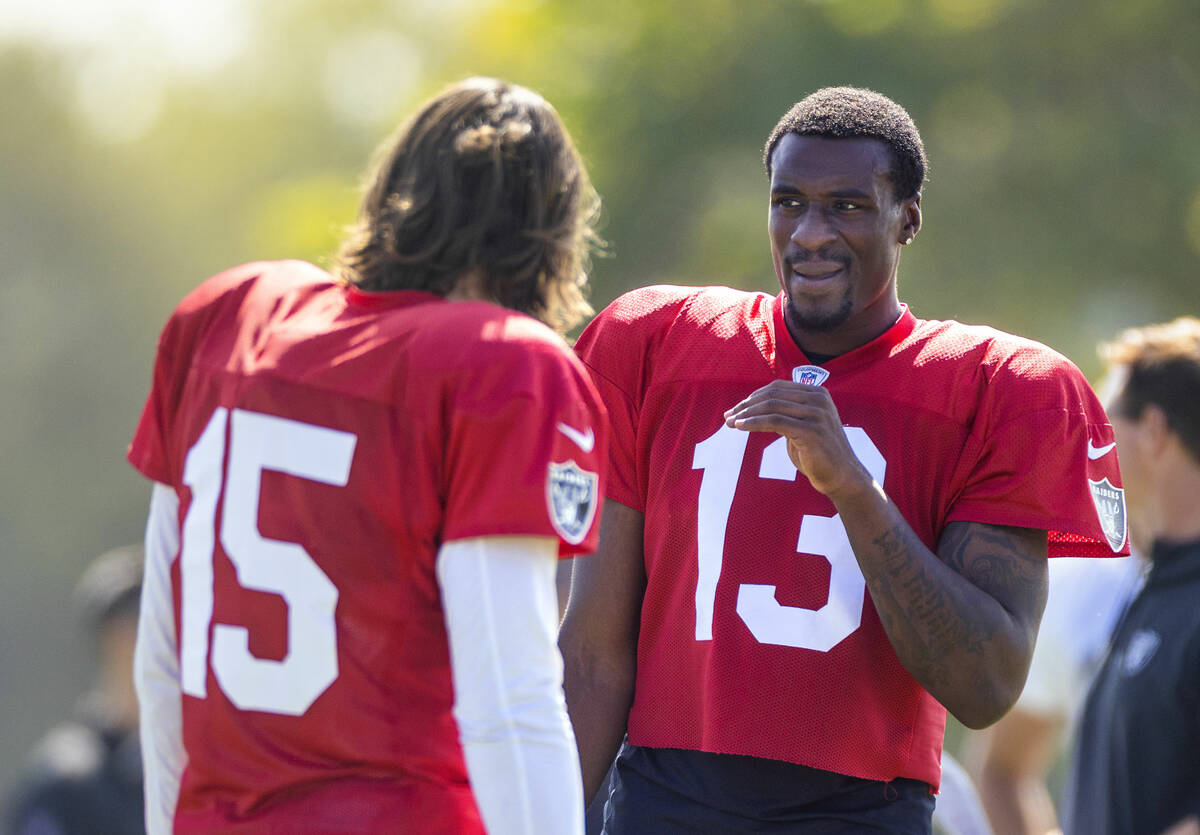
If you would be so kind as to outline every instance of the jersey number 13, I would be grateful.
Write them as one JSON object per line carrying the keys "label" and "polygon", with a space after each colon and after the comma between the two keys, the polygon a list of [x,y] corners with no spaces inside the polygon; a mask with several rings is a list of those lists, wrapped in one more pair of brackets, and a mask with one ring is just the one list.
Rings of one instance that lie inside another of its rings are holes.
{"label": "jersey number 13", "polygon": [[[824,606],[814,609],[782,605],[775,598],[775,585],[739,584],[735,611],[758,642],[827,652],[860,626],[865,594],[865,582],[839,516],[804,515],[798,537],[795,552],[826,557],[831,566],[828,599]],[[697,534],[698,577],[695,595],[696,618],[695,637],[699,642],[713,639],[713,612],[717,585],[722,569],[726,530],[750,433],[722,425],[716,432],[695,446],[693,468],[703,470],[697,508],[698,527]],[[787,453],[786,438],[780,437],[764,449],[758,477],[793,482],[799,474]],[[843,427],[855,455],[880,485],[884,482],[886,461],[864,430],[858,427]]]}

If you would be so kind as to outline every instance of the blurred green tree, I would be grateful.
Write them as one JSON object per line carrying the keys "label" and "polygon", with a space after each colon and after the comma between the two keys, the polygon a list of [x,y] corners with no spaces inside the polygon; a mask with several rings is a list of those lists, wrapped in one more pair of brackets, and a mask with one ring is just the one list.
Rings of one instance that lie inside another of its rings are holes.
{"label": "blurred green tree", "polygon": [[759,148],[776,119],[791,103],[821,85],[848,84],[877,88],[907,106],[924,133],[932,166],[924,198],[925,227],[902,265],[901,293],[923,317],[986,322],[1048,342],[1095,373],[1094,343],[1119,328],[1200,309],[1200,51],[1200,10],[1187,0],[790,0],[769,5],[718,0],[619,0],[589,4],[558,0],[336,0],[214,2],[194,7],[115,0],[99,15],[77,7],[69,18],[24,19],[63,4],[32,4],[0,12],[0,91],[7,116],[0,137],[0,345],[0,427],[0,543],[8,558],[0,595],[0,703],[9,731],[0,738],[0,784],[9,783],[23,750],[66,706],[84,680],[85,652],[62,605],[77,573],[95,552],[140,536],[147,488],[121,460],[148,385],[155,335],[174,303],[203,277],[243,260],[284,257],[324,260],[354,213],[357,181],[373,148],[416,100],[466,74],[495,74],[539,89],[564,113],[604,198],[609,257],[597,261],[592,297],[600,307],[624,289],[653,282],[720,283],[775,292],[765,235],[766,185]]}

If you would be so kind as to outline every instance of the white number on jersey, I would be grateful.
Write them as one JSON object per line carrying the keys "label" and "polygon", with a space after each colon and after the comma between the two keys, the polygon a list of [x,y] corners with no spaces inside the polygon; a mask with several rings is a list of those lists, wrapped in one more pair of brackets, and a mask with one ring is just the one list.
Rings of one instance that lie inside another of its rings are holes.
{"label": "white number on jersey", "polygon": [[[840,516],[804,515],[795,552],[826,557],[831,567],[828,600],[821,608],[813,609],[782,605],[775,599],[775,585],[739,584],[736,611],[758,642],[827,652],[860,626],[866,586]],[[712,640],[714,608],[717,584],[722,570],[726,530],[750,433],[722,425],[715,433],[695,446],[693,468],[703,470],[698,501],[696,616],[695,638],[699,641]],[[781,437],[764,448],[758,477],[793,482],[799,474],[787,453],[786,438]],[[884,482],[886,461],[864,430],[858,427],[843,427],[848,440],[857,457],[879,484]]]}
{"label": "white number on jersey", "polygon": [[[216,408],[204,432],[186,455],[183,479],[193,495],[182,529],[180,661],[183,693],[200,698],[207,697],[207,670],[210,663],[220,687],[238,709],[302,716],[338,676],[335,612],[339,592],[301,544],[262,537],[257,525],[262,471],[269,470],[336,486],[346,485],[357,438],[352,434],[259,413]],[[280,595],[287,605],[287,656],[280,661],[257,658],[250,652],[247,628],[213,623],[210,659],[209,630],[213,615],[213,560],[217,507],[224,487],[220,543],[234,566],[240,584],[246,588]],[[222,473],[227,422],[230,436],[227,472]]]}

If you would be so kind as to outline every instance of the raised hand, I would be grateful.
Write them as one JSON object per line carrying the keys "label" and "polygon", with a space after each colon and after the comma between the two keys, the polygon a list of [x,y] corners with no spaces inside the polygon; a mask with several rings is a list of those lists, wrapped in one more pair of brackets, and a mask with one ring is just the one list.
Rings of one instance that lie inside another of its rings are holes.
{"label": "raised hand", "polygon": [[727,426],[746,431],[774,432],[786,438],[789,456],[798,470],[807,477],[815,489],[833,499],[850,491],[870,489],[873,483],[872,477],[858,460],[847,439],[835,405],[828,390],[822,387],[783,380],[776,380],[755,391],[725,413]]}

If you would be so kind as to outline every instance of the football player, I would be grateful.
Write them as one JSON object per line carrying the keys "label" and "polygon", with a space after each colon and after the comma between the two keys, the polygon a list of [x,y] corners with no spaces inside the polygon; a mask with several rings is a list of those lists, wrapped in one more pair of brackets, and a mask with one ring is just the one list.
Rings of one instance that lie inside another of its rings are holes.
{"label": "football player", "polygon": [[576,344],[609,409],[613,435],[606,508],[598,556],[577,566],[562,632],[568,704],[579,744],[587,798],[596,791],[623,737],[604,820],[607,833],[720,831],[929,832],[947,708],[968,727],[987,726],[1005,712],[1021,691],[1046,593],[1046,554],[1106,555],[1127,553],[1123,496],[1109,422],[1084,378],[1065,358],[1042,345],[985,327],[920,319],[899,300],[896,281],[901,252],[919,233],[926,159],[920,135],[906,111],[882,94],[852,88],[826,88],[797,103],[774,128],[763,152],[769,181],[768,234],[780,291],[777,296],[720,288],[649,287],[623,295],[596,317]]}
{"label": "football player", "polygon": [[583,828],[579,765],[562,695],[555,579],[556,559],[594,549],[607,441],[605,413],[587,373],[558,333],[590,311],[582,295],[597,198],[565,127],[547,101],[525,88],[479,77],[455,84],[419,108],[382,147],[356,226],[343,244],[334,275],[300,261],[246,264],[201,283],[175,310],[160,337],[152,387],[128,457],[154,483],[147,534],[147,567],[136,660],[151,833],[350,832],[571,833]]}

